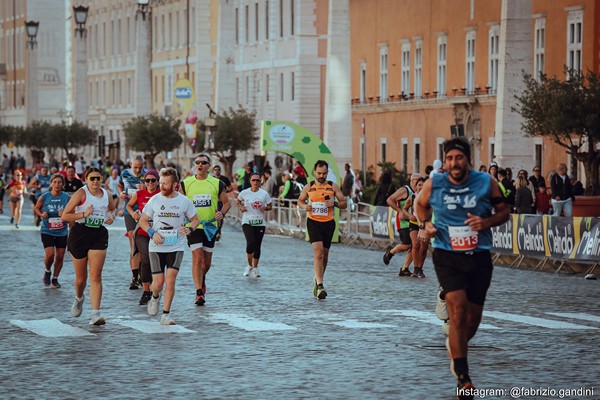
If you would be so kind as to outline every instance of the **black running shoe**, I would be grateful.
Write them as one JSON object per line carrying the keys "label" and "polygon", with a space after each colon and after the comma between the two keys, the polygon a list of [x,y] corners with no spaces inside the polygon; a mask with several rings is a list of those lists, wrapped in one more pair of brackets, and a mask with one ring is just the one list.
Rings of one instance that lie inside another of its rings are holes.
{"label": "black running shoe", "polygon": [[49,271],[45,271],[44,273],[43,280],[43,284],[46,286],[50,286],[51,282],[51,272]]}
{"label": "black running shoe", "polygon": [[56,289],[61,287],[60,283],[59,283],[57,278],[52,278],[51,285],[52,288]]}
{"label": "black running shoe", "polygon": [[132,280],[129,289],[131,290],[135,290],[139,289],[138,282],[139,281],[135,278],[132,278]]}
{"label": "black running shoe", "polygon": [[151,292],[149,291],[144,291],[139,302],[140,305],[147,305],[147,304],[152,296]]}
{"label": "black running shoe", "polygon": [[409,268],[402,268],[399,272],[398,276],[399,275],[401,277],[409,277],[413,274],[412,273]]}
{"label": "black running shoe", "polygon": [[475,387],[474,386],[470,380],[467,381],[462,383],[459,382],[457,386],[456,393],[457,399],[462,400],[473,400],[474,398]]}
{"label": "black running shoe", "polygon": [[13,224],[14,222],[14,217],[11,217],[10,222],[10,224]]}
{"label": "black running shoe", "polygon": [[383,261],[385,265],[389,265],[390,261],[393,256],[394,255],[390,252],[393,247],[394,246],[388,246],[383,256]]}

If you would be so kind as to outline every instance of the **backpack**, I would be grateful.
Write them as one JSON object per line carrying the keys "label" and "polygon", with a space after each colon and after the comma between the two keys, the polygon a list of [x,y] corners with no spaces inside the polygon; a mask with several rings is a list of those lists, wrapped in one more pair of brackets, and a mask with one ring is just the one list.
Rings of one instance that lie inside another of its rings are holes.
{"label": "backpack", "polygon": [[290,180],[290,185],[291,183],[290,189],[287,194],[286,197],[288,199],[298,199],[302,191],[304,186],[300,183],[294,180]]}

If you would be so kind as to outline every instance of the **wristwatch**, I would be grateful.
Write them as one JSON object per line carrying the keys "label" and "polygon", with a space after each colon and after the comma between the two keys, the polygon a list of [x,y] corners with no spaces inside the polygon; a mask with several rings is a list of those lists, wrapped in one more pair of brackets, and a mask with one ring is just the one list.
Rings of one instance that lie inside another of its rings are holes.
{"label": "wristwatch", "polygon": [[188,228],[190,231],[190,235],[197,229],[193,228],[190,224],[190,226],[188,226]]}
{"label": "wristwatch", "polygon": [[425,223],[429,222],[429,220],[425,220],[421,222],[418,227],[420,228],[418,229],[425,229]]}

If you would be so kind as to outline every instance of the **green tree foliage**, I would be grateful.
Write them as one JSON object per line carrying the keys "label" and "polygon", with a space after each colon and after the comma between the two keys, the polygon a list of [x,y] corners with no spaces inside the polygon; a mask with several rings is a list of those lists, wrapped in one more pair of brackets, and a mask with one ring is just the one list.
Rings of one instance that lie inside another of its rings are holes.
{"label": "green tree foliage", "polygon": [[232,173],[233,165],[237,157],[236,153],[239,151],[246,151],[253,147],[258,139],[256,116],[255,112],[249,112],[242,107],[235,110],[232,108],[216,116],[216,133],[213,133],[214,148],[205,149],[205,131],[202,127],[198,130],[196,146],[200,151],[207,151],[213,153],[223,165],[225,174],[231,177]]}
{"label": "green tree foliage", "polygon": [[597,146],[600,141],[600,83],[598,75],[591,71],[584,75],[581,71],[565,69],[568,80],[561,81],[556,76],[551,77],[541,74],[539,81],[528,74],[524,74],[525,90],[521,95],[515,96],[518,105],[512,109],[523,116],[524,120],[522,126],[523,130],[527,135],[548,137],[554,142],[565,148],[567,153],[584,165],[586,177],[586,195],[600,195],[599,169],[600,163],[600,151]]}
{"label": "green tree foliage", "polygon": [[179,131],[181,121],[173,118],[168,118],[154,114],[136,117],[124,124],[123,130],[126,135],[126,146],[136,151],[143,152],[147,165],[154,168],[154,159],[159,153],[173,150],[180,146],[183,140]]}
{"label": "green tree foliage", "polygon": [[[379,186],[379,182],[375,180],[375,169],[371,164],[367,169],[366,183],[363,183],[363,202],[374,204],[375,195]],[[396,168],[395,162],[384,161],[377,164],[381,171],[380,175],[385,172],[391,173],[394,187],[399,188],[407,183],[408,181],[406,172]]]}
{"label": "green tree foliage", "polygon": [[98,132],[83,123],[76,121],[69,125],[64,121],[60,123],[50,125],[46,133],[46,140],[45,144],[47,148],[57,148],[62,149],[69,159],[74,162],[76,158],[75,150],[83,146],[96,144]]}
{"label": "green tree foliage", "polygon": [[5,125],[0,125],[0,145],[8,144],[10,143],[14,143],[20,132],[23,128],[13,126]]}

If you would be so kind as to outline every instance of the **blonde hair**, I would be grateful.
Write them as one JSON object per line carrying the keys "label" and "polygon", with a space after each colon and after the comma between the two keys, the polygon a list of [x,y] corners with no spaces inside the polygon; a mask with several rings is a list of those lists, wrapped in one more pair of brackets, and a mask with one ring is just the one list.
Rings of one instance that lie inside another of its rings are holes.
{"label": "blonde hair", "polygon": [[162,168],[160,171],[160,176],[163,177],[171,177],[172,182],[175,183],[179,181],[178,174],[176,170],[174,168],[170,167],[165,167],[167,168]]}
{"label": "blonde hair", "polygon": [[517,177],[516,188],[527,187],[528,187],[528,180],[523,176],[519,176]]}

